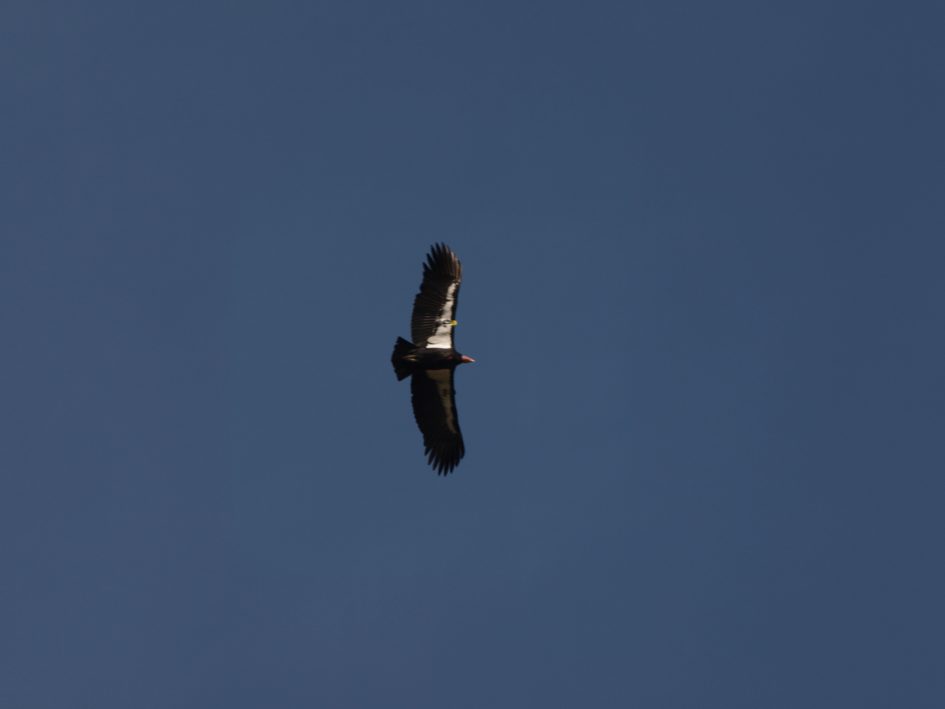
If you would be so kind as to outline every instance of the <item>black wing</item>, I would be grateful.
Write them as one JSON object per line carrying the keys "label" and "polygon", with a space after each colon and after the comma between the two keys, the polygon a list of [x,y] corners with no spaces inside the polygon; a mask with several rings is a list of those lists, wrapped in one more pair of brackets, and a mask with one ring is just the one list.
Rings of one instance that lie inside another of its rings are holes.
{"label": "black wing", "polygon": [[444,244],[436,244],[431,249],[423,268],[423,281],[414,302],[411,325],[413,343],[419,347],[438,348],[453,348],[453,328],[462,272],[461,263],[454,253]]}
{"label": "black wing", "polygon": [[425,450],[429,464],[440,474],[445,475],[451,472],[457,466],[464,455],[464,444],[459,426],[455,403],[455,393],[453,383],[454,369],[421,370],[413,374],[411,382],[412,400],[414,415],[423,437]]}

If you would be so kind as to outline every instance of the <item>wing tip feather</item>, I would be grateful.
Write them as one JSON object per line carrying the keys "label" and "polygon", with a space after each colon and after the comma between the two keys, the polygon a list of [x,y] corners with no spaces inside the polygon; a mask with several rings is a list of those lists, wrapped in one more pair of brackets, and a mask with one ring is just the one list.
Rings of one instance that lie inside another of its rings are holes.
{"label": "wing tip feather", "polygon": [[423,265],[423,273],[425,277],[428,274],[442,274],[456,281],[460,281],[462,274],[462,266],[458,257],[445,242],[435,242],[430,248]]}

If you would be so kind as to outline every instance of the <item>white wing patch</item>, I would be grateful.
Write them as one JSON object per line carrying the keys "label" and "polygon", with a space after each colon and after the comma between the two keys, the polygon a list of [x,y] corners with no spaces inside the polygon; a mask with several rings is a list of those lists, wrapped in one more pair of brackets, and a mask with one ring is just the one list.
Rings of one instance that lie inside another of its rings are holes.
{"label": "white wing patch", "polygon": [[438,315],[436,322],[436,329],[432,335],[427,339],[426,348],[433,348],[448,349],[452,347],[452,333],[453,323],[452,316],[455,299],[455,294],[459,284],[453,283],[448,286],[445,302]]}
{"label": "white wing patch", "polygon": [[451,371],[448,368],[438,370],[426,370],[426,375],[435,383],[440,402],[444,410],[444,419],[447,427],[451,433],[458,433],[458,427],[454,415],[452,400]]}

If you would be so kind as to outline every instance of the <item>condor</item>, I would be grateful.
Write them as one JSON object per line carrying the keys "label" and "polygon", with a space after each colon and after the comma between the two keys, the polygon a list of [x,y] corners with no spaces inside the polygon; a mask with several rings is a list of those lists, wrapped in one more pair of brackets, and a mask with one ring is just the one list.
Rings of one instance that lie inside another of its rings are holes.
{"label": "condor", "polygon": [[423,278],[419,293],[415,296],[411,324],[413,343],[398,336],[391,359],[398,381],[410,376],[414,417],[421,432],[428,462],[438,474],[445,475],[453,471],[464,455],[465,450],[455,405],[454,371],[459,364],[476,361],[454,349],[453,334],[456,324],[455,316],[462,273],[461,262],[445,244],[436,244],[431,249],[423,266]]}

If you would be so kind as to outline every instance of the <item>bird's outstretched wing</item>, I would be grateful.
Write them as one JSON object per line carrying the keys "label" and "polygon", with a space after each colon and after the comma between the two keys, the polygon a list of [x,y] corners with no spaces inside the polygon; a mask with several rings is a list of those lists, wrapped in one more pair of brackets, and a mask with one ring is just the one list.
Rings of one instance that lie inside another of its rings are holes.
{"label": "bird's outstretched wing", "polygon": [[416,421],[423,436],[425,451],[429,464],[440,474],[445,475],[451,472],[457,466],[464,455],[464,445],[456,411],[453,379],[454,369],[420,370],[412,375],[411,386],[413,410]]}
{"label": "bird's outstretched wing", "polygon": [[449,349],[453,347],[453,329],[462,273],[461,263],[455,254],[444,244],[436,244],[431,249],[424,264],[422,284],[414,302],[411,324],[413,343],[420,347]]}

